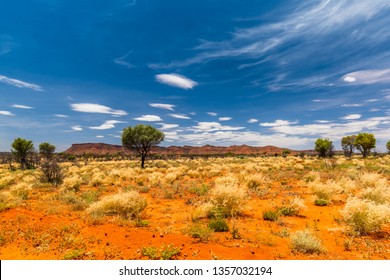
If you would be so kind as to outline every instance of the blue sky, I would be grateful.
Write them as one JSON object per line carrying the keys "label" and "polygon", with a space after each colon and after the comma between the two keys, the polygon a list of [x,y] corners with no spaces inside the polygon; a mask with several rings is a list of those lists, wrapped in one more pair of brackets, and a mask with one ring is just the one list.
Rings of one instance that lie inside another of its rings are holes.
{"label": "blue sky", "polygon": [[378,150],[385,151],[385,144],[390,138],[390,2],[386,0],[310,0],[306,1],[212,0],[185,1],[173,0],[83,0],[35,0],[23,1],[3,0],[0,11],[0,151],[10,151],[12,141],[19,136],[33,141],[36,147],[46,141],[56,145],[58,151],[63,151],[73,143],[100,142],[119,144],[123,128],[141,123],[150,124],[164,132],[167,138],[161,145],[249,145],[258,146],[273,145],[295,149],[312,149],[316,138],[330,138],[339,149],[342,136],[366,132],[376,135]]}

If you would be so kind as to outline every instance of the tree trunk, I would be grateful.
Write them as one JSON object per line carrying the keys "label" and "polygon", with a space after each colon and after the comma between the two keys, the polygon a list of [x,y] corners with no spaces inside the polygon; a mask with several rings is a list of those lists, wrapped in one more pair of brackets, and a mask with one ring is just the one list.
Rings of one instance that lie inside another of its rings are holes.
{"label": "tree trunk", "polygon": [[144,155],[143,153],[141,156],[141,168],[144,168],[145,158],[146,158],[146,154]]}

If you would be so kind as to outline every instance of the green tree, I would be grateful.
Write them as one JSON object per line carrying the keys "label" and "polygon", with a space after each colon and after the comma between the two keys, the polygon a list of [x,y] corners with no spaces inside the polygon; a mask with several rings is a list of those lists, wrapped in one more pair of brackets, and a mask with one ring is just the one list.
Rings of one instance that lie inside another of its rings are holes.
{"label": "green tree", "polygon": [[322,139],[320,138],[316,140],[315,145],[315,150],[319,153],[319,157],[331,157],[333,154],[333,150],[334,148],[332,143],[333,142],[328,139]]}
{"label": "green tree", "polygon": [[133,150],[141,156],[141,168],[144,168],[144,163],[147,155],[151,149],[153,147],[157,145],[164,140],[164,133],[149,125],[140,124],[133,127],[128,127],[123,130],[122,137],[122,145],[128,149]]}
{"label": "green tree", "polygon": [[386,147],[388,151],[389,154],[390,152],[390,142],[389,140],[386,144]]}
{"label": "green tree", "polygon": [[360,151],[363,157],[367,157],[370,153],[371,149],[375,148],[376,142],[376,140],[373,134],[367,133],[359,133],[356,138],[354,144],[356,148]]}
{"label": "green tree", "polygon": [[22,138],[16,138],[12,144],[12,149],[11,151],[12,153],[20,164],[22,169],[30,168],[30,164],[28,162],[28,156],[34,152],[34,148],[33,143],[31,140],[27,140]]}
{"label": "green tree", "polygon": [[354,151],[355,145],[355,143],[354,145],[357,136],[355,135],[349,135],[351,136],[346,136],[342,138],[341,143],[342,148],[344,151],[345,156],[351,157]]}
{"label": "green tree", "polygon": [[53,145],[46,142],[44,142],[39,145],[39,153],[46,159],[51,159],[55,151],[56,147]]}

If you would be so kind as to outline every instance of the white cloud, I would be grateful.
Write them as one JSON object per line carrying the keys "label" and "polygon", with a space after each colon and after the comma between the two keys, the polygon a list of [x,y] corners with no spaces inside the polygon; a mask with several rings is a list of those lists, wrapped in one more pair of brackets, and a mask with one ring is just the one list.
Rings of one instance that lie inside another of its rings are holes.
{"label": "white cloud", "polygon": [[134,119],[134,120],[143,121],[153,122],[154,121],[162,121],[162,120],[159,116],[153,115],[142,115],[141,117],[135,118]]}
{"label": "white cloud", "polygon": [[376,136],[377,132],[386,131],[390,129],[389,125],[390,123],[390,116],[385,116],[383,117],[376,117],[370,118],[363,120],[351,120],[347,122],[338,123],[334,122],[314,124],[296,125],[289,125],[273,127],[272,126],[271,130],[276,133],[280,133],[288,135],[300,135],[308,137],[309,136],[318,136],[325,137],[339,141],[343,136],[351,134],[355,134],[364,131],[369,131]]}
{"label": "white cloud", "polygon": [[179,126],[178,124],[171,124],[159,123],[157,124],[161,125],[161,128],[159,129],[164,130],[175,128]]}
{"label": "white cloud", "polygon": [[360,107],[363,105],[361,104],[342,104],[341,107]]}
{"label": "white cloud", "polygon": [[163,109],[174,111],[174,109],[172,109],[176,106],[171,104],[154,103],[149,103],[150,106],[153,107]]}
{"label": "white cloud", "polygon": [[276,134],[264,135],[258,132],[244,131],[222,131],[218,130],[213,132],[191,133],[181,133],[173,132],[169,134],[165,133],[166,140],[172,142],[179,142],[184,145],[204,145],[208,144],[217,145],[234,145],[242,145],[242,144],[254,146],[265,146],[271,144],[280,147],[292,148],[293,147],[303,147],[308,144],[313,143],[313,139],[282,134]]}
{"label": "white cloud", "polygon": [[0,75],[0,82],[10,85],[20,88],[27,88],[36,91],[43,91],[42,87],[38,85],[30,83],[29,83],[19,80],[6,77],[7,76]]}
{"label": "white cloud", "polygon": [[221,117],[220,116],[219,121],[228,121],[232,119],[231,117]]}
{"label": "white cloud", "polygon": [[353,84],[367,84],[386,83],[390,83],[390,68],[386,68],[388,69],[374,70],[366,70],[349,73],[343,76],[342,79],[346,82]]}
{"label": "white cloud", "polygon": [[347,75],[342,78],[345,82],[352,83],[356,81],[356,78],[352,76]]}
{"label": "white cloud", "polygon": [[79,125],[74,125],[76,126],[72,126],[71,129],[74,131],[81,131],[84,129]]}
{"label": "white cloud", "polygon": [[360,114],[352,114],[342,117],[341,118],[341,119],[346,120],[353,120],[360,119],[362,115]]}
{"label": "white cloud", "polygon": [[218,114],[214,112],[207,112],[208,115],[213,116],[217,116]]}
{"label": "white cloud", "polygon": [[115,110],[109,107],[103,105],[90,103],[77,103],[73,104],[70,104],[71,108],[73,111],[89,113],[93,113],[110,114],[112,115],[123,116],[128,114],[125,111],[121,110]]}
{"label": "white cloud", "polygon": [[115,128],[115,124],[120,123],[125,123],[125,122],[114,120],[109,120],[105,122],[102,125],[93,127],[89,127],[90,129],[99,130],[105,130]]}
{"label": "white cloud", "polygon": [[254,123],[258,122],[258,119],[257,119],[251,118],[253,119],[250,119],[246,122],[250,123]]}
{"label": "white cloud", "polygon": [[328,120],[317,120],[314,122],[319,123],[325,124],[326,123],[330,123],[330,121]]}
{"label": "white cloud", "polygon": [[102,135],[97,135],[96,138],[104,138],[104,136]]}
{"label": "white cloud", "polygon": [[14,114],[8,111],[0,111],[0,115],[11,116],[16,116]]}
{"label": "white cloud", "polygon": [[14,108],[25,109],[33,109],[33,107],[22,105],[17,104],[14,104],[10,106]]}
{"label": "white cloud", "polygon": [[191,119],[191,118],[184,114],[170,114],[168,115],[174,118],[181,119]]}
{"label": "white cloud", "polygon": [[217,122],[197,122],[199,123],[195,126],[193,126],[189,129],[190,131],[201,132],[221,131],[223,131],[240,130],[245,128],[246,127],[241,127],[223,126]]}
{"label": "white cloud", "polygon": [[59,114],[54,114],[54,116],[61,118],[67,118],[68,116],[67,115]]}
{"label": "white cloud", "polygon": [[297,121],[293,122],[292,122],[285,120],[276,120],[275,122],[269,123],[261,123],[259,124],[260,126],[269,127],[282,126],[294,124],[298,123]]}
{"label": "white cloud", "polygon": [[172,73],[170,74],[160,74],[155,76],[156,80],[160,83],[175,87],[181,88],[184,89],[191,89],[196,86],[198,85],[198,83],[190,79],[178,74],[174,74]]}
{"label": "white cloud", "polygon": [[364,102],[372,103],[370,102],[376,102],[380,100],[378,99],[369,99]]}

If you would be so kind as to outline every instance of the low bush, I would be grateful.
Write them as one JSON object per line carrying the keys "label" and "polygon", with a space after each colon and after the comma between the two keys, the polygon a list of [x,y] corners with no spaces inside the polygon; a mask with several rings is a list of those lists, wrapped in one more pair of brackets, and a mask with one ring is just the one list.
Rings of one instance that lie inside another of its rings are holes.
{"label": "low bush", "polygon": [[378,232],[381,230],[384,225],[390,222],[390,209],[389,205],[383,204],[377,204],[373,202],[368,200],[364,200],[356,198],[350,198],[341,213],[345,221],[348,225],[352,227],[353,231],[361,235],[366,235]]}
{"label": "low bush", "polygon": [[132,191],[123,193],[107,196],[99,201],[92,204],[87,208],[87,212],[92,215],[117,215],[121,216],[125,218],[138,218],[140,213],[146,208],[147,204],[146,199],[140,195],[137,191]]}
{"label": "low bush", "polygon": [[229,231],[229,227],[227,223],[224,219],[214,219],[209,222],[208,227],[215,232],[225,232]]}
{"label": "low bush", "polygon": [[308,230],[302,230],[294,233],[290,235],[291,244],[293,252],[300,252],[306,254],[311,254],[315,253],[319,254],[325,251],[322,247],[321,241],[316,237]]}

